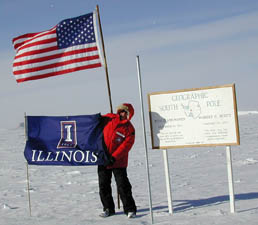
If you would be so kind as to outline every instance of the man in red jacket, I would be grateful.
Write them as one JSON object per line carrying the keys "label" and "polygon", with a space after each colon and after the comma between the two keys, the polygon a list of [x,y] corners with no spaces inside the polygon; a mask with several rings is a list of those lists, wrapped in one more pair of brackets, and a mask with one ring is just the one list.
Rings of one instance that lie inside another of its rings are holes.
{"label": "man in red jacket", "polygon": [[134,143],[135,137],[135,130],[133,126],[130,121],[134,114],[134,110],[131,104],[125,103],[117,107],[117,114],[107,114],[103,116],[105,126],[103,132],[105,145],[110,156],[105,165],[98,166],[99,189],[100,197],[103,207],[103,213],[100,214],[101,217],[108,217],[115,214],[115,207],[112,195],[111,182],[113,172],[119,193],[123,204],[124,213],[130,218],[135,217],[137,209],[132,194],[132,187],[129,181],[127,174],[128,158],[128,154],[132,147]]}

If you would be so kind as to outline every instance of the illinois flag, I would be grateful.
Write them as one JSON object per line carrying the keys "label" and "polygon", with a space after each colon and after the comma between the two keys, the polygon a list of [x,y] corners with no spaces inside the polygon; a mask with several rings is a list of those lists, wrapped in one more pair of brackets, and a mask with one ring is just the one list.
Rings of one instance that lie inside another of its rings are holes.
{"label": "illinois flag", "polygon": [[27,139],[25,147],[24,154],[28,164],[39,165],[60,165],[69,166],[100,165],[104,164],[106,157],[105,146],[103,140],[103,125],[100,114],[96,114],[92,115],[72,116],[27,116],[26,121]]}
{"label": "illinois flag", "polygon": [[77,17],[64,20],[49,30],[41,32],[24,34],[13,39],[13,43],[16,54],[13,65],[13,73],[18,83],[26,81],[40,79],[86,69],[94,68],[102,66],[97,36],[96,21],[95,13],[94,12]]}

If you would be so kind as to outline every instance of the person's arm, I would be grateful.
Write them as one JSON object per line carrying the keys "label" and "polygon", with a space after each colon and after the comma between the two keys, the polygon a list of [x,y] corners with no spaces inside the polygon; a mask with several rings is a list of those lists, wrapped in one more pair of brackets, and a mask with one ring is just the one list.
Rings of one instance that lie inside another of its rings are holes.
{"label": "person's arm", "polygon": [[135,139],[135,132],[133,129],[127,137],[125,137],[125,139],[121,145],[114,151],[112,155],[115,159],[115,160],[119,160],[119,159],[124,156],[122,155],[128,154],[128,153],[131,149],[134,143]]}

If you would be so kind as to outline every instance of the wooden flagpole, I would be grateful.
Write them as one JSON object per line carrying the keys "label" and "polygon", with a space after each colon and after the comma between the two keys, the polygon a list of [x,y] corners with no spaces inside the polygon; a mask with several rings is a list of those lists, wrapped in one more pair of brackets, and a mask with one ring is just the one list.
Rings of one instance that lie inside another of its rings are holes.
{"label": "wooden flagpole", "polygon": [[27,190],[28,194],[29,208],[30,216],[32,216],[31,204],[30,191],[29,175],[29,169],[28,162],[26,162],[27,174]]}
{"label": "wooden flagpole", "polygon": [[[106,76],[107,85],[109,98],[110,108],[110,112],[113,113],[112,103],[111,94],[111,90],[109,80],[108,70],[106,57],[105,50],[104,40],[103,35],[101,23],[99,10],[99,6],[97,4],[96,8],[98,20],[99,28],[101,39],[103,55],[104,59],[104,63]],[[117,197],[118,209],[120,209],[120,198],[119,193],[117,188]]]}
{"label": "wooden flagpole", "polygon": [[[28,194],[29,208],[30,216],[32,216],[31,209],[31,205],[30,190],[29,175],[29,166],[27,161],[26,163],[27,179],[27,190]],[[24,125],[25,133],[25,137],[26,141],[28,140],[28,136],[27,123],[27,116],[25,111],[24,115],[25,119]]]}
{"label": "wooden flagpole", "polygon": [[109,99],[110,105],[110,109],[111,113],[113,113],[112,102],[111,96],[111,92],[109,80],[108,70],[106,57],[105,50],[104,40],[103,36],[101,23],[99,11],[99,7],[97,4],[96,8],[98,20],[99,28],[101,39],[103,55],[104,59],[105,69],[107,84]]}

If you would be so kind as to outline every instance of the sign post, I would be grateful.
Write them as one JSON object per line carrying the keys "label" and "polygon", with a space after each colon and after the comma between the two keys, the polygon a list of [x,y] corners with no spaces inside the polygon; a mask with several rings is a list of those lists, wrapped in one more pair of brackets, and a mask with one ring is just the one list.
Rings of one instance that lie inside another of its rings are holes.
{"label": "sign post", "polygon": [[235,211],[235,203],[234,192],[233,175],[232,165],[231,154],[231,147],[229,146],[226,147],[227,162],[228,178],[229,191],[230,203],[230,209],[231,213],[234,213]]}
{"label": "sign post", "polygon": [[[157,92],[148,94],[150,121],[151,130],[152,148],[155,149],[167,149],[191,147],[226,146],[228,177],[230,201],[230,209],[233,214],[235,210],[233,180],[231,153],[231,146],[240,144],[237,110],[235,90],[235,84],[201,88],[188,89],[175,91],[161,92]],[[166,150],[163,153],[166,177],[168,198],[169,205],[171,200],[169,175],[167,156]],[[172,213],[172,202],[169,207]]]}
{"label": "sign post", "polygon": [[164,167],[165,171],[166,183],[167,195],[168,203],[169,213],[172,214],[173,214],[173,210],[172,197],[171,184],[170,180],[170,176],[168,160],[168,155],[167,150],[163,150]]}

